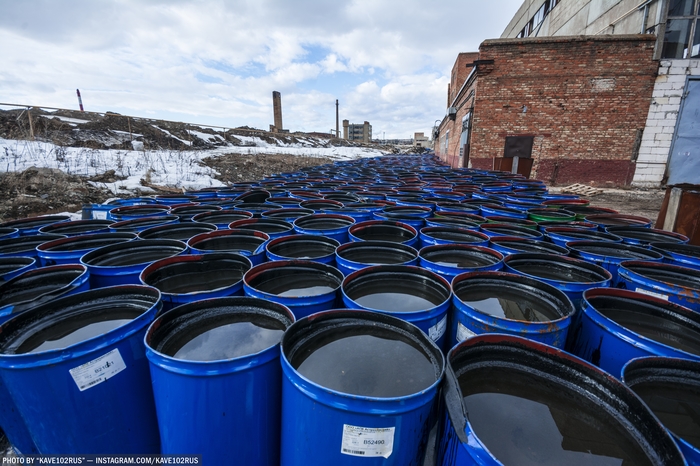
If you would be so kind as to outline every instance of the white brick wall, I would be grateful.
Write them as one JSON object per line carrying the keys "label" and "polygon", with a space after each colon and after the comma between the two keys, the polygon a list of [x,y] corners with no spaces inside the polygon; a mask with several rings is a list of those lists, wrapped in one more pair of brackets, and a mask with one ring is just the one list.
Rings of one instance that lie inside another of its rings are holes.
{"label": "white brick wall", "polygon": [[640,187],[659,187],[664,175],[674,133],[682,96],[686,82],[686,77],[690,75],[700,76],[700,59],[688,60],[661,60],[658,75],[655,84],[646,124],[643,134],[632,185]]}

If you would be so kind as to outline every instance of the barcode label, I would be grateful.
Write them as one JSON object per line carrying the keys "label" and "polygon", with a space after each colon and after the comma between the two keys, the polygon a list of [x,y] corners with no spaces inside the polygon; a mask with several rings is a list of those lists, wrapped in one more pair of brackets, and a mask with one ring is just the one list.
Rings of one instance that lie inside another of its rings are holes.
{"label": "barcode label", "polygon": [[669,300],[669,296],[665,294],[655,292],[651,291],[641,288],[637,287],[635,290],[636,292],[644,294],[662,299],[667,301]]}
{"label": "barcode label", "polygon": [[460,342],[472,337],[476,336],[476,333],[468,329],[465,325],[458,321],[458,325],[456,335],[457,342]]}
{"label": "barcode label", "polygon": [[361,427],[344,424],[342,437],[341,452],[343,454],[354,456],[373,457],[380,457],[389,458],[393,451],[394,435],[395,427],[381,428],[373,428]]}
{"label": "barcode label", "polygon": [[436,341],[441,338],[444,334],[446,330],[447,322],[447,314],[438,323],[433,326],[429,328],[429,332],[428,333],[430,338],[434,341]]}
{"label": "barcode label", "polygon": [[82,365],[69,370],[71,376],[81,392],[106,381],[126,368],[125,364],[118,349],[116,348],[108,353]]}

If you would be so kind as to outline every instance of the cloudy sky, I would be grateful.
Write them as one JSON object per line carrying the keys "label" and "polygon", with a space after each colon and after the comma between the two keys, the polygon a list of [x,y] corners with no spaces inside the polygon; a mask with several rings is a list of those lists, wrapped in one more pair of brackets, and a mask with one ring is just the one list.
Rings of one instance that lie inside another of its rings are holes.
{"label": "cloudy sky", "polygon": [[0,0],[0,102],[77,109],[76,87],[81,90],[85,109],[232,127],[245,125],[266,129],[273,122],[271,91],[281,91],[284,127],[293,131],[328,131],[335,126],[335,99],[340,99],[340,117],[354,122],[371,121],[374,137],[411,137],[414,130],[428,133],[434,121],[444,115],[448,75],[458,52],[475,51],[482,40],[499,36],[523,0],[444,0],[436,3],[419,0],[353,0],[335,3],[327,0],[231,0],[227,1],[129,0]]}

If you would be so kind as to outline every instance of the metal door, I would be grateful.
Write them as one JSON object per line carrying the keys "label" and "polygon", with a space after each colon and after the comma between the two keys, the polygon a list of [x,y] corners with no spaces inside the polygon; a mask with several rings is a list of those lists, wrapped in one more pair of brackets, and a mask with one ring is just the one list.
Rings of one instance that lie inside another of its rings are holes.
{"label": "metal door", "polygon": [[688,78],[685,91],[682,101],[668,165],[668,185],[689,184],[700,184],[700,78]]}

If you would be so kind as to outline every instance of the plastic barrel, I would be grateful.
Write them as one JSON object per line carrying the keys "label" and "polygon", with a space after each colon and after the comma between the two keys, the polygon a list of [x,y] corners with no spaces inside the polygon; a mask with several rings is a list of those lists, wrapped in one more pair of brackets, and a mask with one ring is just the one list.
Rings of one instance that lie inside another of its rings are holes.
{"label": "plastic barrel", "polygon": [[561,348],[565,345],[570,326],[576,309],[571,301],[563,292],[552,286],[535,279],[514,274],[501,272],[470,272],[459,275],[452,280],[452,312],[448,346],[450,347],[473,336],[485,333],[502,333],[520,336]]}
{"label": "plastic barrel", "polygon": [[480,207],[480,215],[487,218],[495,216],[513,217],[515,218],[526,219],[528,218],[528,214],[518,209],[511,208],[494,204],[482,204]]}
{"label": "plastic barrel", "polygon": [[244,219],[250,218],[254,217],[252,213],[246,211],[236,210],[222,210],[220,211],[201,213],[192,217],[193,222],[198,223],[214,224],[218,229],[226,229],[231,222]]}
{"label": "plastic barrel", "polygon": [[586,216],[590,215],[605,214],[616,214],[620,213],[616,210],[608,208],[593,206],[568,206],[566,209],[577,214],[577,220],[584,220]]}
{"label": "plastic barrel", "polygon": [[626,290],[610,288],[588,290],[583,294],[582,311],[577,322],[571,330],[567,346],[567,350],[619,378],[624,365],[632,359],[651,355],[700,360],[700,314],[678,305],[658,298]]}
{"label": "plastic barrel", "polygon": [[158,311],[160,295],[156,289],[140,286],[118,286],[85,292],[61,298],[25,312],[6,322],[0,328],[0,375],[41,454],[156,454],[160,452],[158,429],[148,366],[142,341],[146,328]]}
{"label": "plastic barrel", "polygon": [[69,237],[87,234],[108,232],[108,226],[115,222],[109,220],[79,220],[75,221],[60,222],[41,227],[38,232],[41,234],[57,234]]}
{"label": "plastic barrel", "polygon": [[694,413],[700,403],[700,362],[674,358],[650,356],[633,360],[626,364],[623,369],[622,381],[638,395],[671,433],[689,464],[700,464],[700,444],[699,437],[700,427]]}
{"label": "plastic barrel", "polygon": [[532,220],[512,217],[498,216],[492,216],[487,218],[487,223],[496,223],[509,225],[527,228],[531,229],[536,230],[538,226],[538,223]]}
{"label": "plastic barrel", "polygon": [[624,243],[641,246],[646,246],[650,243],[657,242],[672,242],[681,244],[689,242],[689,237],[678,233],[638,226],[617,226],[613,227],[608,227],[606,231],[617,236],[621,237]]}
{"label": "plastic barrel", "polygon": [[692,268],[700,270],[700,246],[686,244],[670,243],[650,243],[649,246],[652,250],[659,252],[664,255],[664,262],[669,264]]}
{"label": "plastic barrel", "polygon": [[590,288],[599,287],[609,287],[613,277],[608,271],[597,265],[581,260],[563,256],[548,254],[524,253],[508,255],[504,260],[504,271],[524,275],[547,283],[563,291],[571,300],[577,309],[584,291]]}
{"label": "plastic barrel", "polygon": [[139,279],[142,284],[156,287],[161,293],[164,312],[176,306],[204,299],[243,295],[243,276],[253,266],[248,258],[239,254],[231,253],[211,253],[202,255],[181,255],[159,260],[146,267],[141,273]]}
{"label": "plastic barrel", "polygon": [[561,246],[566,246],[566,243],[572,241],[606,241],[614,243],[622,243],[622,238],[612,234],[604,232],[587,230],[573,227],[551,227],[544,229],[548,239],[555,244]]}
{"label": "plastic barrel", "polygon": [[29,270],[0,285],[0,324],[17,315],[41,304],[64,296],[89,290],[89,271],[84,265],[72,264],[70,265],[59,265]]}
{"label": "plastic barrel", "polygon": [[260,231],[266,233],[272,239],[295,234],[294,233],[294,228],[292,224],[286,221],[278,219],[262,218],[250,218],[252,219],[239,220],[232,222],[229,226],[230,229],[240,229]]}
{"label": "plastic barrel", "polygon": [[349,232],[349,240],[353,242],[364,241],[387,241],[413,246],[418,243],[418,231],[413,227],[406,223],[389,220],[371,220],[363,222],[357,223],[350,227]]}
{"label": "plastic barrel", "polygon": [[274,239],[267,243],[266,248],[266,253],[268,260],[272,261],[302,259],[314,261],[331,265],[335,265],[336,261],[335,257],[335,253],[340,244],[337,240],[328,237],[315,235],[302,235],[297,235],[286,236]]}
{"label": "plastic barrel", "polygon": [[53,240],[64,238],[62,235],[50,235],[41,235],[21,236],[13,238],[4,239],[0,239],[0,258],[19,257],[28,257],[36,259],[37,257],[37,246]]}
{"label": "plastic barrel", "polygon": [[299,218],[294,221],[294,230],[300,234],[312,234],[330,237],[338,241],[342,244],[348,242],[348,229],[356,222],[353,218],[345,215],[327,214],[314,214]]}
{"label": "plastic barrel", "polygon": [[619,287],[665,299],[696,311],[700,311],[700,270],[657,262],[639,261],[626,261],[621,264],[618,272],[619,276]]}
{"label": "plastic barrel", "polygon": [[[437,393],[444,371],[444,359],[438,347],[417,328],[399,319],[383,314],[349,310],[324,312],[299,320],[288,329],[282,340],[282,413],[281,466],[289,466],[303,464],[308,466],[325,465],[349,466],[357,464],[399,466],[424,464],[430,441],[430,434],[437,420]],[[350,368],[367,367],[359,374]]]}
{"label": "plastic barrel", "polygon": [[421,229],[419,235],[420,243],[422,248],[429,246],[444,244],[468,244],[478,246],[487,246],[490,238],[485,234],[478,231],[468,230],[462,228],[445,226],[438,227],[425,227]]}
{"label": "plastic barrel", "polygon": [[591,231],[599,229],[597,225],[592,223],[581,221],[564,222],[554,221],[545,221],[541,222],[538,222],[537,225],[538,230],[545,233],[547,228],[559,227],[563,227],[578,228]]}
{"label": "plastic barrel", "polygon": [[341,288],[343,302],[347,308],[362,309],[384,313],[400,318],[417,326],[443,350],[447,339],[445,335],[448,324],[448,312],[452,293],[448,281],[436,273],[415,266],[395,265],[378,265],[361,269],[345,277]]}
{"label": "plastic barrel", "polygon": [[462,219],[453,217],[432,217],[425,220],[425,227],[445,226],[449,226],[466,229],[478,231],[479,227],[478,223],[470,221],[466,219]]}
{"label": "plastic barrel", "polygon": [[36,267],[37,263],[36,259],[29,257],[0,257],[0,285],[21,274]]}
{"label": "plastic barrel", "polygon": [[373,213],[375,219],[380,220],[386,220],[402,222],[407,224],[418,230],[424,226],[424,219],[430,217],[433,211],[429,208],[417,206],[413,207],[403,206],[389,206],[378,212]]}
{"label": "plastic barrel", "polygon": [[495,236],[490,238],[489,247],[505,255],[523,252],[551,254],[564,255],[568,255],[570,251],[567,247],[557,245],[543,241],[519,237],[501,236]]}
{"label": "plastic barrel", "polygon": [[175,207],[171,209],[170,214],[178,216],[180,222],[192,222],[195,215],[211,212],[215,212],[223,210],[218,206],[198,205],[193,206],[187,206]]}
{"label": "plastic barrel", "polygon": [[146,353],[149,361],[161,439],[162,454],[201,454],[203,464],[242,464],[254,466],[279,465],[279,450],[281,403],[281,376],[279,342],[284,331],[294,320],[292,313],[282,305],[264,300],[245,297],[229,297],[203,300],[184,305],[162,315],[151,325],[145,337]]}
{"label": "plastic barrel", "polygon": [[158,226],[167,225],[174,225],[179,223],[179,217],[172,215],[161,215],[163,216],[147,217],[142,217],[119,221],[114,223],[109,226],[109,230],[113,232],[134,232],[138,233]]}
{"label": "plastic barrel", "polygon": [[86,253],[98,248],[109,245],[131,241],[137,238],[136,233],[124,232],[119,233],[100,233],[55,239],[51,241],[43,243],[36,247],[38,262],[43,266],[66,264],[80,264],[80,258]]}
{"label": "plastic barrel", "polygon": [[10,228],[17,229],[19,233],[19,236],[30,236],[39,234],[39,229],[44,226],[60,222],[65,222],[70,221],[70,217],[66,215],[51,215],[45,216],[32,217],[0,223],[0,228]]}
{"label": "plastic barrel", "polygon": [[162,225],[151,227],[138,233],[139,238],[144,239],[171,239],[186,242],[196,235],[218,230],[216,226],[212,224],[189,222],[183,223],[175,223]]}
{"label": "plastic barrel", "polygon": [[0,229],[0,240],[19,237],[19,229],[15,228],[5,227],[1,228]]}
{"label": "plastic barrel", "polygon": [[538,222],[547,221],[557,221],[570,222],[576,220],[576,214],[567,210],[552,208],[535,208],[527,210],[528,219]]}
{"label": "plastic barrel", "polygon": [[462,273],[481,271],[499,271],[503,266],[503,257],[501,253],[487,247],[462,244],[442,244],[422,248],[419,252],[419,265],[425,269],[437,273],[451,283],[454,277]]}
{"label": "plastic barrel", "polygon": [[106,218],[110,220],[120,221],[146,217],[152,217],[168,215],[170,208],[168,205],[158,204],[152,204],[150,205],[131,205],[115,207],[109,211]]}
{"label": "plastic barrel", "polygon": [[520,464],[601,464],[605,461],[615,464],[683,465],[687,463],[670,435],[637,396],[619,381],[597,368],[556,348],[534,341],[510,335],[491,334],[478,336],[463,342],[449,352],[443,396],[444,405],[437,465],[442,466]]}
{"label": "plastic barrel", "polygon": [[610,272],[612,276],[611,286],[617,287],[619,283],[618,270],[622,262],[632,260],[655,261],[661,262],[663,258],[662,254],[649,249],[622,243],[613,243],[602,241],[573,241],[566,243],[567,247],[572,250],[570,256],[597,264]]}
{"label": "plastic barrel", "polygon": [[265,218],[282,220],[287,222],[292,223],[298,218],[309,215],[311,215],[315,212],[311,209],[309,209],[298,207],[288,207],[290,208],[275,209],[269,210],[262,213],[261,218]]}
{"label": "plastic barrel", "polygon": [[269,235],[260,231],[250,230],[219,230],[194,236],[187,242],[193,254],[205,254],[209,252],[236,252],[249,258],[253,265],[257,265],[265,261],[265,247],[270,239]]}
{"label": "plastic barrel", "polygon": [[88,267],[90,274],[90,283],[92,289],[123,284],[140,284],[139,275],[147,265],[157,260],[182,254],[187,251],[187,247],[183,242],[175,240],[163,240],[150,239],[146,240],[131,241],[102,247],[89,252],[82,256],[80,262]]}
{"label": "plastic barrel", "polygon": [[651,227],[652,221],[645,217],[620,214],[595,214],[585,216],[584,219],[588,222],[596,223],[601,231],[605,231],[606,228],[616,226],[632,226]]}
{"label": "plastic barrel", "polygon": [[180,204],[184,204],[194,202],[197,200],[197,196],[192,195],[174,194],[168,194],[164,195],[156,195],[154,198],[157,203],[168,206]]}
{"label": "plastic barrel", "polygon": [[404,244],[387,241],[381,241],[372,240],[347,243],[342,245],[335,250],[336,260],[336,266],[344,275],[348,275],[353,272],[374,265],[386,264],[401,265],[417,265],[418,261],[418,252],[412,247]]}
{"label": "plastic barrel", "polygon": [[343,274],[335,268],[327,264],[306,260],[286,260],[269,262],[255,266],[246,273],[243,279],[244,283],[244,291],[246,296],[265,299],[285,305],[292,311],[297,319],[307,316],[314,313],[336,307],[337,293],[343,280]]}
{"label": "plastic barrel", "polygon": [[541,232],[525,227],[502,223],[486,223],[480,225],[480,231],[487,235],[490,238],[498,236],[513,236],[538,240],[543,240],[544,236]]}

